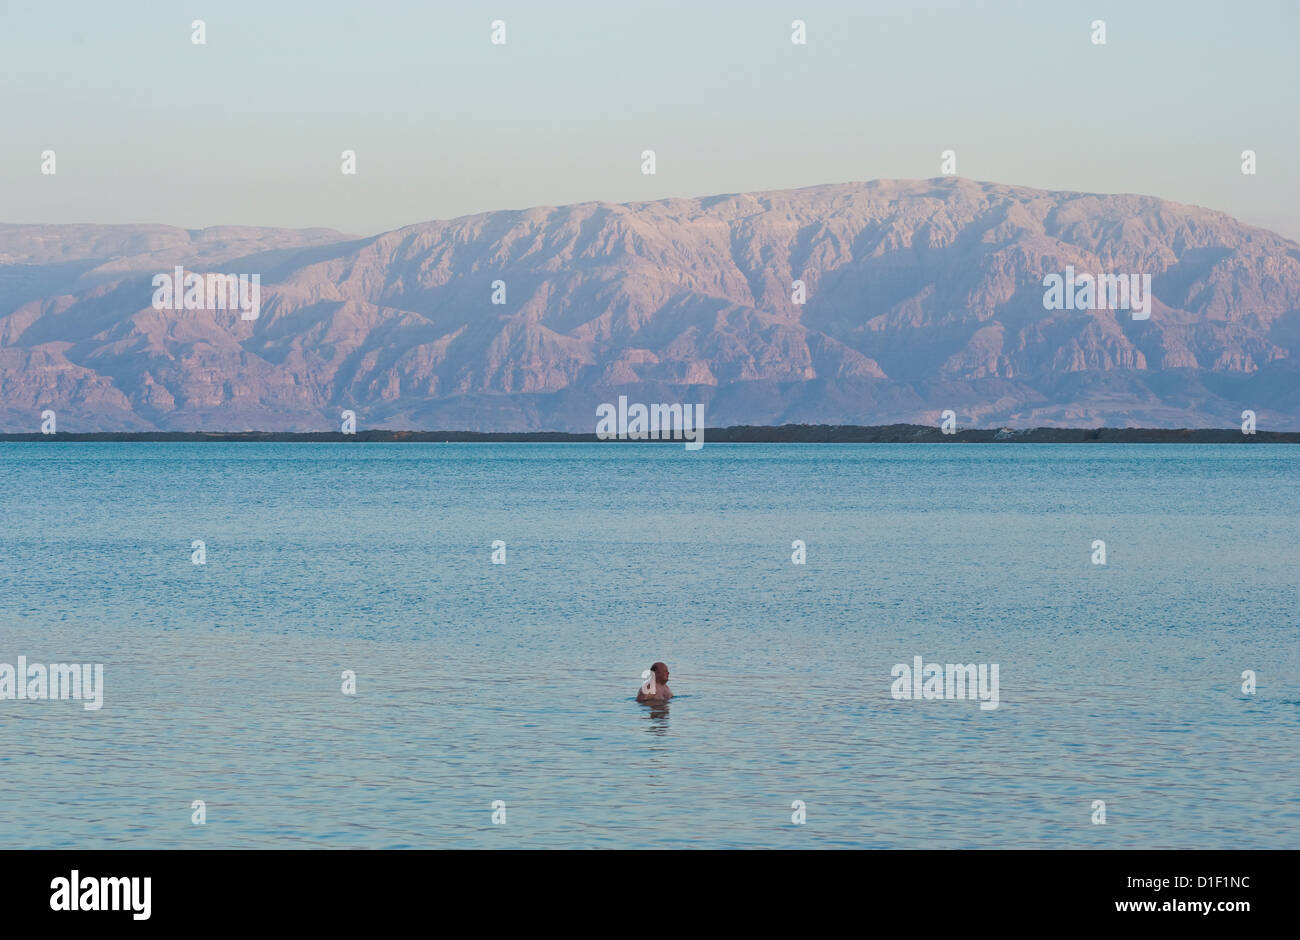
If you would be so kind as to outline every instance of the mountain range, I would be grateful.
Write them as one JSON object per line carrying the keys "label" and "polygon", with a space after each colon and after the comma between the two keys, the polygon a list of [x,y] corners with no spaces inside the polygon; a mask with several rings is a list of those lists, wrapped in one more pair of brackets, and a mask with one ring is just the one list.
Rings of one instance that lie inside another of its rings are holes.
{"label": "mountain range", "polygon": [[[1300,244],[1215,211],[1138,195],[1095,195],[943,178],[825,185],[803,189],[622,204],[594,203],[484,213],[358,238],[333,231],[222,227],[191,231],[159,225],[0,225],[0,432],[36,431],[44,409],[56,411],[59,431],[222,430],[337,431],[343,410],[355,411],[357,428],[592,431],[597,404],[616,401],[705,403],[707,425],[938,423],[944,409],[956,412],[958,427],[1235,427],[1249,408],[1263,430],[1300,428]],[[1153,300],[1146,320],[1122,309],[1044,309],[1044,277],[1065,271],[1150,276]],[[154,278],[177,267],[196,273],[259,275],[262,299],[256,320],[233,309],[156,309]]]}

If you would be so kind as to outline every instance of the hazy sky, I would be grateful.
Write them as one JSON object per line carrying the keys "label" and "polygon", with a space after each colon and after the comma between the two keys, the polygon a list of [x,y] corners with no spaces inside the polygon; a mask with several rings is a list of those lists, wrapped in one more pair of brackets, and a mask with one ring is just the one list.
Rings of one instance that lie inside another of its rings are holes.
{"label": "hazy sky", "polygon": [[[941,150],[954,149],[962,177],[1057,189],[1142,193],[1218,209],[1300,240],[1300,174],[1296,36],[1300,34],[1300,2],[1059,0],[976,2],[780,0],[399,2],[395,0],[149,0],[76,2],[0,0],[0,221],[325,226],[359,234],[486,210],[598,200],[622,201],[784,188],[854,180],[937,177]],[[1242,175],[1239,155],[1247,148],[1258,154],[1258,175]],[[641,175],[642,150],[656,150],[657,175]],[[57,152],[57,175],[40,175],[43,150]],[[340,153],[357,151],[357,175],[342,175]],[[490,23],[506,20],[506,45],[490,44]],[[192,20],[206,20],[207,45],[191,44]],[[1106,20],[1107,45],[1091,43],[1091,22]],[[807,45],[790,43],[795,18],[807,22]]]}

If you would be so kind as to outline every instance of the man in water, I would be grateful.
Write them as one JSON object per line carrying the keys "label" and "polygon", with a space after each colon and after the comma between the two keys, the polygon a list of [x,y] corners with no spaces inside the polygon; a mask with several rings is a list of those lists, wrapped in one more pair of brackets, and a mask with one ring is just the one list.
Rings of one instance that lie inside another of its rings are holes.
{"label": "man in water", "polygon": [[662,662],[655,662],[650,669],[651,675],[641,687],[637,696],[637,702],[666,701],[673,697],[667,683],[669,672],[668,667]]}

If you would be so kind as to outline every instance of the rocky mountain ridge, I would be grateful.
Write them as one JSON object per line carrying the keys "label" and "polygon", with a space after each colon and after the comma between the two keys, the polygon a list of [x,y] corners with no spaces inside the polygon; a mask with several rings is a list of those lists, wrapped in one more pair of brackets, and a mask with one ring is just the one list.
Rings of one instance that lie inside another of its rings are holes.
{"label": "rocky mountain ridge", "polygon": [[[828,185],[796,190],[617,205],[597,203],[496,212],[419,224],[363,239],[325,230],[222,228],[192,232],[160,226],[0,226],[0,432],[36,431],[43,409],[56,411],[59,430],[337,430],[342,410],[354,410],[359,428],[454,428],[475,431],[592,430],[596,406],[622,395],[643,402],[704,402],[708,425],[934,423],[950,408],[961,426],[1235,427],[1250,408],[1264,430],[1300,429],[1300,383],[1292,348],[1300,348],[1300,245],[1217,212],[1140,196],[1056,192],[946,178]],[[261,307],[256,320],[241,320],[239,310],[153,308],[151,278],[181,265],[193,272],[260,275]],[[1150,275],[1153,297],[1149,320],[1113,309],[1044,310],[1043,277],[1069,268],[1079,272]]]}

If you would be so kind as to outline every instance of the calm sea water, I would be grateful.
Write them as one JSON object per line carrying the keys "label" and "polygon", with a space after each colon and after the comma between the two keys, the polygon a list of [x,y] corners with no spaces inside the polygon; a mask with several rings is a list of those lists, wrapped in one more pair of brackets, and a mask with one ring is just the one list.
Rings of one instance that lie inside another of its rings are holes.
{"label": "calm sea water", "polygon": [[[1300,447],[1076,445],[709,445],[695,454],[670,445],[0,444],[0,661],[104,663],[105,706],[94,713],[71,701],[0,701],[0,847],[1300,847],[1300,605]],[[937,663],[999,663],[1000,707],[987,712],[971,701],[894,701],[890,668],[919,656]],[[658,710],[633,702],[641,671],[664,659],[677,697]],[[342,670],[356,670],[357,695],[341,694]],[[807,565],[791,564],[792,540],[807,542]],[[207,564],[191,564],[191,540],[206,541]],[[207,825],[191,825],[192,801],[206,801]],[[1107,565],[1091,564],[1093,539],[1106,541]],[[791,824],[792,801],[805,801],[807,824]],[[1107,824],[1092,824],[1093,800],[1106,801]],[[1254,696],[1240,690],[1245,669],[1259,674]],[[496,539],[507,543],[506,565],[490,563]],[[493,801],[506,802],[506,824],[492,824]]]}

